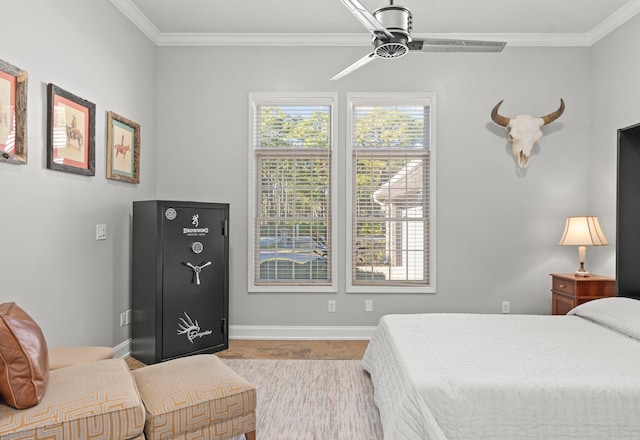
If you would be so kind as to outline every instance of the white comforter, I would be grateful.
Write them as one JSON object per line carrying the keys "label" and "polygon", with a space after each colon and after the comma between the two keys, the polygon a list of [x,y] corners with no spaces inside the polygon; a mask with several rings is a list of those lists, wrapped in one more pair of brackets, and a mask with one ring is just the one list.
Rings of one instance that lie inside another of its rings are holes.
{"label": "white comforter", "polygon": [[467,314],[424,314],[420,315],[389,315],[382,318],[364,356],[363,366],[371,375],[386,440],[526,440],[531,439],[560,440],[564,439],[587,440],[640,439],[640,341],[578,316],[479,315]]}

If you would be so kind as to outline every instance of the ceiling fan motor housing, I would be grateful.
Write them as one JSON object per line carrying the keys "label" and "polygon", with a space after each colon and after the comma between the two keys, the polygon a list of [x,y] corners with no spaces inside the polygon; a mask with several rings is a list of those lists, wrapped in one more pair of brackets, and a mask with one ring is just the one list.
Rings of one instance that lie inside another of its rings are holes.
{"label": "ceiling fan motor housing", "polygon": [[390,5],[376,9],[373,13],[374,16],[395,38],[390,38],[378,35],[374,37],[374,52],[377,57],[384,58],[397,58],[402,56],[409,52],[408,43],[411,39],[410,36],[412,29],[412,15],[409,10],[401,6]]}
{"label": "ceiling fan motor housing", "polygon": [[410,39],[410,35],[412,31],[412,14],[407,8],[400,6],[390,5],[376,9],[373,13],[374,17],[388,30],[393,34],[401,34]]}

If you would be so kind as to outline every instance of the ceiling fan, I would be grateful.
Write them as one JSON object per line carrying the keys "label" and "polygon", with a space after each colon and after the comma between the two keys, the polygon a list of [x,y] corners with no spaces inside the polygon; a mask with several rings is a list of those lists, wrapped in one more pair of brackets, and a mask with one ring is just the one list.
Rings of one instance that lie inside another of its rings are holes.
{"label": "ceiling fan", "polygon": [[339,79],[377,58],[398,58],[405,55],[410,51],[435,52],[499,52],[503,50],[506,42],[450,39],[415,39],[411,37],[412,25],[412,14],[407,8],[393,4],[393,0],[389,0],[391,5],[378,8],[372,14],[357,0],[340,0],[372,34],[373,51],[334,76],[331,80]]}

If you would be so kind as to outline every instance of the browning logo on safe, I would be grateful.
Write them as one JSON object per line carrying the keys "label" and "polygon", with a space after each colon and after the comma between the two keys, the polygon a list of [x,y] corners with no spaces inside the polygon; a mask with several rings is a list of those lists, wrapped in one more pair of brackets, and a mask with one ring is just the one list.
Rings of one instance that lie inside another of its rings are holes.
{"label": "browning logo on safe", "polygon": [[199,214],[195,213],[192,217],[192,225],[196,226],[193,228],[183,228],[183,234],[190,236],[203,236],[209,233],[209,228],[199,228]]}

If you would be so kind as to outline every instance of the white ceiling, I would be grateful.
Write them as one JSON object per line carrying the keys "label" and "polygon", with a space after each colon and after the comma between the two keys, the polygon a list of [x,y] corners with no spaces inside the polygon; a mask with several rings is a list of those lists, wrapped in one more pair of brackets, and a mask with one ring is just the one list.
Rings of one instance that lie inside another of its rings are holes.
{"label": "white ceiling", "polygon": [[[339,0],[110,0],[157,45],[370,45],[365,29]],[[541,0],[529,1],[507,0],[396,0],[395,4],[401,4],[413,12],[413,35],[417,37],[438,36],[448,38],[494,39],[506,41],[511,45],[591,45],[640,11],[640,0]],[[359,0],[370,11],[387,4],[389,0]]]}

